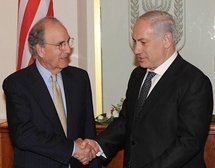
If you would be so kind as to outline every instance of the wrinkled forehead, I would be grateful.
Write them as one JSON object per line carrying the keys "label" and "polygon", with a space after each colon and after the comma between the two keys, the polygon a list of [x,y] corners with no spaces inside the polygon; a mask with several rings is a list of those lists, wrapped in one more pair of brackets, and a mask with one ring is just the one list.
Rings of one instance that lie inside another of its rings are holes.
{"label": "wrinkled forehead", "polygon": [[51,23],[47,23],[45,26],[44,33],[45,40],[46,38],[57,37],[62,37],[64,41],[64,38],[69,36],[67,31],[65,27],[60,23],[56,22],[52,23],[54,22],[49,22]]}
{"label": "wrinkled forehead", "polygon": [[133,35],[137,34],[142,33],[142,34],[146,32],[151,32],[153,31],[152,27],[152,23],[151,20],[145,19],[138,19],[135,24],[133,30]]}

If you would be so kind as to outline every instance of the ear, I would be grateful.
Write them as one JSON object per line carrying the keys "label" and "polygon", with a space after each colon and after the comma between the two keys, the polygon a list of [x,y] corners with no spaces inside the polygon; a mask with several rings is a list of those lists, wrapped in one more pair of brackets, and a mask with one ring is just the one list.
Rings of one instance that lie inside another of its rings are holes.
{"label": "ear", "polygon": [[165,48],[170,48],[173,43],[173,38],[171,33],[170,32],[166,32],[164,35],[163,42]]}
{"label": "ear", "polygon": [[35,47],[37,51],[39,57],[44,57],[45,53],[45,48],[38,44],[36,44]]}

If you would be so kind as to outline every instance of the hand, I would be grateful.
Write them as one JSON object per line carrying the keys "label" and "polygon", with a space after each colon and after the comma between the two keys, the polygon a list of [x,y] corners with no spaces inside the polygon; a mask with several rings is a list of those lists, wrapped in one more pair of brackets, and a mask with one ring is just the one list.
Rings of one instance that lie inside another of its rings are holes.
{"label": "hand", "polygon": [[90,144],[89,146],[89,141],[85,140],[83,140],[80,138],[79,138],[75,141],[76,149],[73,156],[77,159],[84,165],[88,164],[92,159],[96,157],[96,153],[97,153],[93,148]]}
{"label": "hand", "polygon": [[95,153],[95,156],[99,151],[100,153],[100,148],[98,144],[95,140],[89,139],[85,139],[84,142],[88,143],[93,149]]}

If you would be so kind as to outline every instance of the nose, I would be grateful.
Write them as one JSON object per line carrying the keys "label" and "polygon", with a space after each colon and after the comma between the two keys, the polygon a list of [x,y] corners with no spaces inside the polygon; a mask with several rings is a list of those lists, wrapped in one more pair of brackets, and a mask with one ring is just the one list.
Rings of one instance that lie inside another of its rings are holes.
{"label": "nose", "polygon": [[133,45],[133,52],[135,55],[141,53],[142,49],[140,44],[136,43]]}
{"label": "nose", "polygon": [[70,47],[69,44],[66,44],[64,50],[64,52],[69,53],[71,53],[73,50],[74,49]]}

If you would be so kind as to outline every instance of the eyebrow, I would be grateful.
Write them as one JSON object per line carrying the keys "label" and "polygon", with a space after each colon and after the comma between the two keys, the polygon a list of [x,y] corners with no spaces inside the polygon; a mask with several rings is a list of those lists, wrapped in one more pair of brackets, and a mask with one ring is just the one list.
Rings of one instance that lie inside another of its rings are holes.
{"label": "eyebrow", "polygon": [[59,42],[58,44],[60,44],[64,42],[66,42],[72,37],[67,38],[69,39]]}
{"label": "eyebrow", "polygon": [[137,39],[137,40],[132,37],[132,40],[137,41],[138,41],[147,40],[144,38]]}

